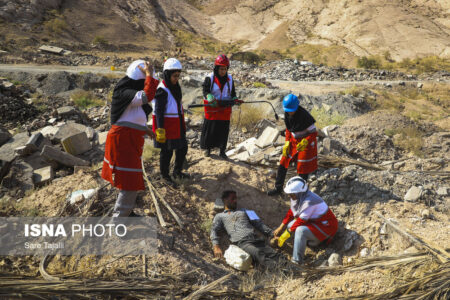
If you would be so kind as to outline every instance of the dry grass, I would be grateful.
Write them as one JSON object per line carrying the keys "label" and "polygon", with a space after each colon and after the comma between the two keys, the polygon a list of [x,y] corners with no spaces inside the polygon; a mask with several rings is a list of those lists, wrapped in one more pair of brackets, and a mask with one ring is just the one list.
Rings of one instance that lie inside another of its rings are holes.
{"label": "dry grass", "polygon": [[346,117],[336,112],[331,113],[327,111],[326,110],[325,108],[321,107],[320,109],[314,108],[311,110],[311,114],[314,118],[316,121],[316,125],[320,128],[322,128],[331,125],[342,125],[346,119]]}
{"label": "dry grass", "polygon": [[209,37],[205,37],[197,35],[189,31],[177,28],[172,28],[172,31],[175,36],[178,45],[182,48],[184,52],[194,55],[217,55],[217,53],[223,53],[228,54],[239,51],[240,47],[244,44],[244,41],[239,41],[235,43],[224,43],[217,40]]}
{"label": "dry grass", "polygon": [[385,109],[395,111],[417,122],[422,121],[428,121],[435,122],[445,120],[450,114],[450,87],[448,84],[434,83],[429,84],[425,84],[422,89],[419,89],[414,86],[398,86],[389,90],[385,89],[377,89],[371,90],[377,95],[376,99],[369,97],[367,99],[374,109]]}
{"label": "dry grass", "polygon": [[103,106],[105,103],[105,101],[98,98],[91,92],[89,91],[78,91],[80,92],[76,92],[71,95],[71,99],[74,103],[77,106],[82,109],[84,109],[97,106]]}
{"label": "dry grass", "polygon": [[352,68],[356,66],[357,57],[353,54],[347,49],[341,46],[335,45],[329,46],[306,44],[303,44],[289,48],[282,53],[287,57],[288,57],[306,60],[313,62],[315,64],[322,64],[330,66],[343,66],[347,67]]}
{"label": "dry grass", "polygon": [[160,151],[156,148],[149,144],[145,144],[144,147],[142,157],[143,161],[147,161],[154,160],[159,157],[159,153]]}
{"label": "dry grass", "polygon": [[264,109],[260,106],[252,104],[247,104],[239,106],[239,110],[240,111],[236,110],[232,113],[231,122],[232,125],[238,128],[247,127],[245,128],[251,127],[261,120],[267,118],[267,114]]}
{"label": "dry grass", "polygon": [[393,138],[393,141],[396,146],[401,148],[409,152],[410,152],[419,157],[423,155],[421,150],[423,146],[423,139],[421,131],[415,127],[409,126],[411,127],[399,128],[389,128],[384,131],[386,135]]}

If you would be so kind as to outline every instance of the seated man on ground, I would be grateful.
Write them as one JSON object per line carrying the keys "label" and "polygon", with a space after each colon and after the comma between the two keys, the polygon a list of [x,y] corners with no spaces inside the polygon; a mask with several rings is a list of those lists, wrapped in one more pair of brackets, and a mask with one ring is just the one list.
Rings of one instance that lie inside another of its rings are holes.
{"label": "seated man on ground", "polygon": [[256,264],[262,266],[266,267],[284,258],[282,254],[278,253],[272,248],[266,245],[265,240],[257,236],[254,230],[255,228],[269,238],[273,237],[273,231],[260,220],[257,216],[243,209],[237,210],[237,195],[235,191],[227,190],[222,193],[222,201],[224,202],[225,210],[215,216],[211,230],[211,238],[213,245],[213,249],[215,257],[222,257],[223,253],[219,243],[219,235],[221,230],[225,229],[232,243],[248,253]]}
{"label": "seated man on ground", "polygon": [[[323,242],[330,242],[333,237],[336,233],[338,228],[338,222],[335,216],[328,206],[321,197],[309,190],[306,182],[301,176],[297,176],[290,179],[285,186],[284,191],[291,198],[291,206],[280,226],[274,232],[275,239],[278,239],[279,247],[293,232],[295,235],[293,253],[291,261],[297,264],[302,264],[304,259],[305,250],[307,245],[314,247]],[[278,238],[278,237],[287,226],[286,231]]]}

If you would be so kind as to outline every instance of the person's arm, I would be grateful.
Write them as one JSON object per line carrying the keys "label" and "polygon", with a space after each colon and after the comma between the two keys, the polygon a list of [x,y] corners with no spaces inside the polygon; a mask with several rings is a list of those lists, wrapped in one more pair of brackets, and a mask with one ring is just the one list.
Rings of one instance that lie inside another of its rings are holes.
{"label": "person's arm", "polygon": [[223,255],[222,249],[221,249],[219,244],[220,242],[220,231],[224,229],[223,221],[219,213],[214,217],[213,222],[213,224],[212,224],[210,237],[213,245],[213,249],[215,257],[222,257]]}
{"label": "person's arm", "polygon": [[283,230],[287,227],[287,225],[294,217],[291,209],[289,209],[285,217],[280,225],[274,232],[274,236],[279,236]]}
{"label": "person's arm", "polygon": [[157,128],[164,128],[164,115],[167,103],[168,94],[164,89],[160,88],[156,90],[155,99],[155,108],[156,124]]}
{"label": "person's arm", "polygon": [[148,101],[150,101],[154,99],[159,81],[155,79],[150,76],[146,76],[145,84],[144,87],[144,91],[147,97]]}
{"label": "person's arm", "polygon": [[203,84],[203,93],[204,99],[206,99],[208,94],[212,93],[211,92],[211,78],[208,76],[207,78],[206,76]]}
{"label": "person's arm", "polygon": [[262,222],[263,221],[259,219],[257,220],[250,220],[250,222],[256,229],[262,233],[267,237],[273,237],[274,233],[274,231],[269,227]]}

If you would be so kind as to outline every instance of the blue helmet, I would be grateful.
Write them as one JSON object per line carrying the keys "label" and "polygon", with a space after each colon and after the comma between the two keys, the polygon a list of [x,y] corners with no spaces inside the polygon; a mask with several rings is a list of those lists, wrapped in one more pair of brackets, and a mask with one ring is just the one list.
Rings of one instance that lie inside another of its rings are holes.
{"label": "blue helmet", "polygon": [[283,108],[285,112],[295,112],[297,109],[299,105],[299,101],[298,97],[292,94],[287,94],[283,99]]}

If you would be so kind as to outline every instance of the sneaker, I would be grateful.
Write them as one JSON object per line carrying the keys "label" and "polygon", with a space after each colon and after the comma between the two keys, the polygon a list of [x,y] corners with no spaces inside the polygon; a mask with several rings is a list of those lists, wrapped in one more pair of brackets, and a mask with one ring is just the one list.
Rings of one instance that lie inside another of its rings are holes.
{"label": "sneaker", "polygon": [[282,190],[277,188],[270,190],[266,193],[268,194],[266,195],[273,196],[281,194]]}
{"label": "sneaker", "polygon": [[210,154],[211,150],[210,149],[206,149],[204,152],[205,157],[210,157]]}
{"label": "sneaker", "polygon": [[228,160],[228,157],[225,152],[220,152],[219,157],[226,160],[227,158]]}

